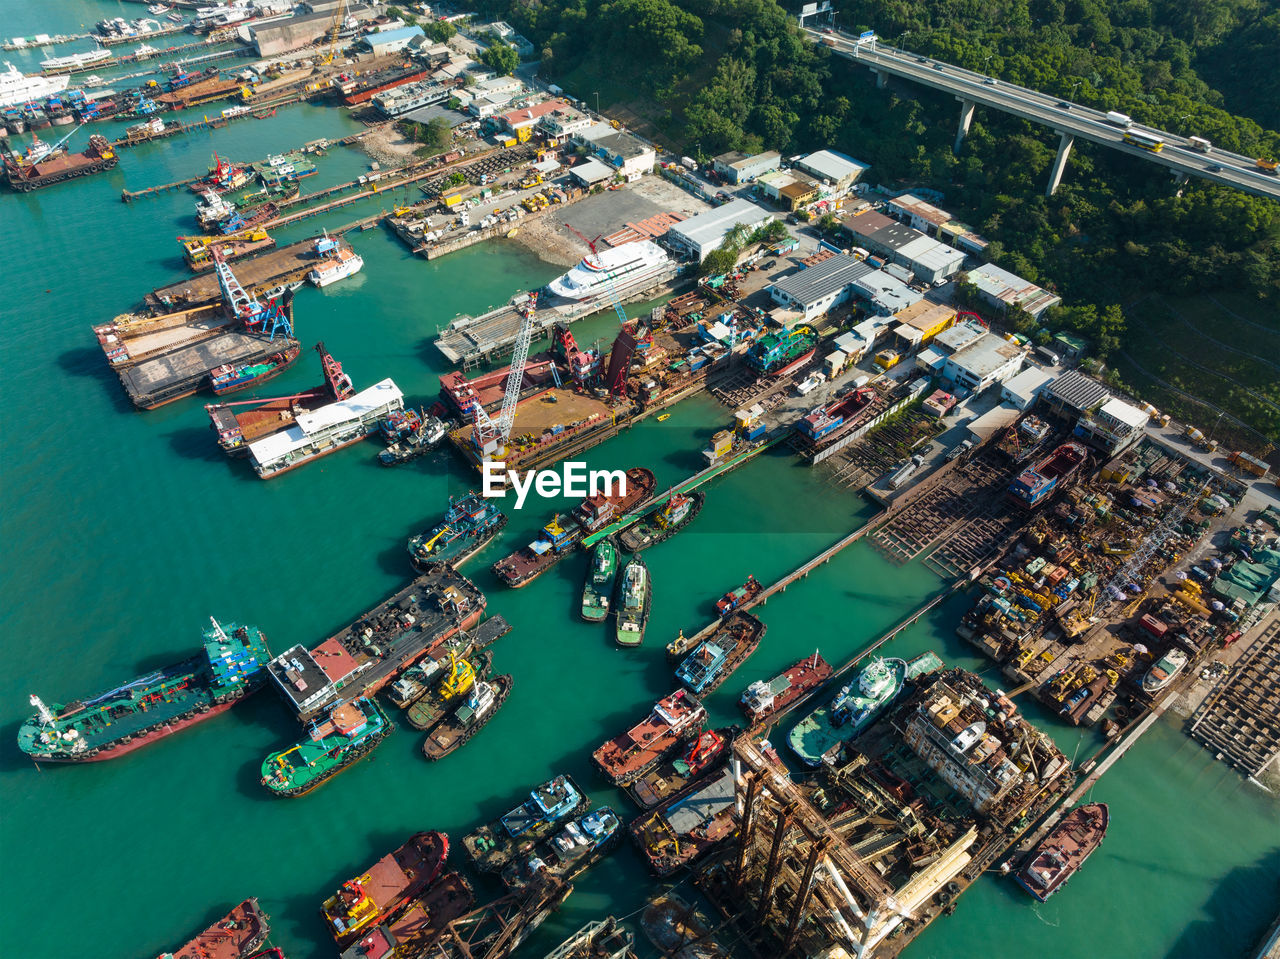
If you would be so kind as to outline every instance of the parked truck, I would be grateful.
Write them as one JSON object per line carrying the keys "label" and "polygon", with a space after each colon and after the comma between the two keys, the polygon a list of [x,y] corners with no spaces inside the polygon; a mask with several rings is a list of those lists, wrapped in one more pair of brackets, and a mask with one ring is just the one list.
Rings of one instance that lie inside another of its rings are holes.
{"label": "parked truck", "polygon": [[1242,451],[1236,451],[1229,454],[1228,461],[1238,468],[1261,478],[1266,476],[1269,470],[1269,465],[1265,462]]}

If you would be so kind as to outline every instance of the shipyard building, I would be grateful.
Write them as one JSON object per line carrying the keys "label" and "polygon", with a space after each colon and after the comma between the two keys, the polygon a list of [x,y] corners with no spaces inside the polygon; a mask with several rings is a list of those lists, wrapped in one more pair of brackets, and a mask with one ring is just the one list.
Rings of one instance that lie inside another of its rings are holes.
{"label": "shipyard building", "polygon": [[671,227],[665,236],[666,243],[681,252],[702,261],[714,250],[719,248],[730,231],[736,226],[741,225],[752,231],[767,222],[770,218],[768,211],[746,200],[736,199],[721,206],[683,221]]}

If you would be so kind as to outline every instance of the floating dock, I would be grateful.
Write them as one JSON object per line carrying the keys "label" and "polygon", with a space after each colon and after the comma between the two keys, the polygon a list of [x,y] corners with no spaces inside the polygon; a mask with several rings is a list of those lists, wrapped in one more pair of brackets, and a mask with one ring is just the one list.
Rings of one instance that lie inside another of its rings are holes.
{"label": "floating dock", "polygon": [[214,337],[179,347],[117,371],[122,385],[133,403],[143,409],[151,409],[194,394],[206,383],[210,370],[225,364],[239,365],[264,362],[274,354],[301,346],[293,337],[277,337],[273,340],[266,335],[236,331],[225,331]]}
{"label": "floating dock", "polygon": [[[237,262],[235,273],[242,286],[253,296],[280,285],[300,281],[318,263],[314,248],[316,237],[310,238],[255,256]],[[151,291],[144,299],[145,306],[153,312],[165,312],[175,309],[189,309],[221,301],[221,292],[216,274],[203,274]]]}
{"label": "floating dock", "polygon": [[1226,762],[1256,780],[1280,753],[1280,615],[1273,616],[1251,648],[1237,664],[1233,673],[1205,703],[1191,729],[1192,736]]}

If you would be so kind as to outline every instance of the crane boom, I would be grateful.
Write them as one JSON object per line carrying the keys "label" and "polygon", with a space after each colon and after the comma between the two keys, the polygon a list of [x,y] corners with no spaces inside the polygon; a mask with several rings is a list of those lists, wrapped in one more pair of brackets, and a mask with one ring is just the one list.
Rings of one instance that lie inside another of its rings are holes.
{"label": "crane boom", "polygon": [[509,437],[514,423],[515,413],[523,383],[523,376],[532,339],[534,323],[537,311],[538,293],[534,291],[522,311],[522,319],[513,350],[502,406],[497,418],[491,418],[478,401],[475,406],[474,442],[482,456],[499,455]]}
{"label": "crane boom", "polygon": [[[33,136],[33,143],[24,158],[25,162],[32,164],[38,163],[58,150],[77,132],[84,126],[83,121],[64,136],[56,143],[51,146],[43,143]],[[37,142],[43,147],[41,151],[34,150]]]}

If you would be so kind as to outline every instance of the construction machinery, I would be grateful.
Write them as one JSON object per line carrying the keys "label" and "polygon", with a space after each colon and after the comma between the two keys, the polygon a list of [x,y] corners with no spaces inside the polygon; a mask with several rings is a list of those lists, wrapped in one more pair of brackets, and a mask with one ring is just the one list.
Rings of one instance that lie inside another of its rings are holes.
{"label": "construction machinery", "polygon": [[334,17],[328,29],[328,47],[325,55],[320,62],[323,67],[332,63],[335,57],[339,36],[344,20],[347,5],[345,0],[340,0],[335,10]]}
{"label": "construction machinery", "polygon": [[534,291],[521,309],[522,319],[513,350],[502,406],[497,419],[491,418],[480,403],[475,403],[475,419],[473,433],[473,443],[478,454],[482,460],[499,458],[504,455],[514,420],[516,408],[522,387],[524,371],[531,342],[537,310],[538,294]]}
{"label": "construction machinery", "polygon": [[[227,263],[220,249],[214,246],[213,251],[214,267],[216,271],[225,307],[229,314],[248,331],[268,334],[268,341],[273,343],[278,333],[285,337],[293,336],[287,309],[281,309],[274,300],[262,303],[245,291]],[[286,295],[286,303],[292,296],[291,292]]]}

